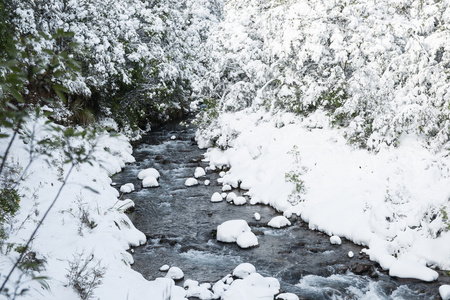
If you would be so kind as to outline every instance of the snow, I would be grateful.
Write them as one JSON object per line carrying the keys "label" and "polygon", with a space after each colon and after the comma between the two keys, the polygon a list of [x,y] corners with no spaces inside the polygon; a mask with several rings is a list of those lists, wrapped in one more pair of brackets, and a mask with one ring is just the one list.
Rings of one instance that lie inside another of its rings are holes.
{"label": "snow", "polygon": [[233,199],[233,204],[236,205],[243,205],[247,203],[247,199],[246,201],[245,197],[239,196]]}
{"label": "snow", "polygon": [[125,193],[129,193],[135,190],[134,184],[132,183],[127,183],[123,185],[120,188],[120,192]]}
{"label": "snow", "polygon": [[164,265],[160,267],[159,270],[163,272],[167,272],[170,268],[170,266],[168,265]]}
{"label": "snow", "polygon": [[273,300],[274,295],[278,293],[278,289],[276,292],[271,285],[273,283],[271,279],[264,278],[263,276],[257,273],[253,273],[242,279],[238,279],[233,282],[228,289],[222,296],[222,300],[234,300],[238,299],[255,300]]}
{"label": "snow", "polygon": [[201,167],[197,167],[195,170],[194,175],[195,178],[198,178],[206,175],[206,174],[205,170]]}
{"label": "snow", "polygon": [[349,251],[347,255],[348,255],[349,258],[353,258],[354,257],[354,253],[351,251]]}
{"label": "snow", "polygon": [[[404,277],[410,272],[409,277],[433,280],[436,274],[417,267],[405,268],[398,266],[404,258],[423,266],[427,265],[443,269],[450,269],[450,232],[445,230],[448,225],[440,211],[446,211],[448,195],[447,188],[450,183],[450,169],[445,151],[434,153],[423,147],[420,137],[410,134],[404,134],[398,147],[384,146],[375,153],[349,145],[343,135],[343,129],[329,127],[329,117],[323,112],[316,112],[305,118],[291,116],[287,122],[285,114],[272,114],[257,110],[223,114],[218,120],[219,134],[225,136],[233,131],[233,138],[227,141],[229,147],[222,150],[216,147],[208,149],[205,156],[211,169],[224,167],[224,161],[229,169],[222,177],[222,183],[241,181],[248,189],[245,195],[251,205],[261,204],[268,205],[283,213],[284,217],[298,216],[314,230],[319,230],[329,235],[344,238],[366,247],[363,252],[368,254],[371,260],[378,262],[384,270],[394,267],[395,275]],[[298,200],[291,198],[296,184],[286,181],[286,175],[290,172],[298,173],[306,188]],[[205,136],[197,135],[200,141]],[[419,276],[422,271],[427,275]]]}
{"label": "snow", "polygon": [[184,273],[183,272],[180,268],[176,267],[170,267],[170,268],[167,273],[165,277],[168,278],[170,278],[174,280],[180,280],[184,277]]}
{"label": "snow", "polygon": [[247,263],[243,263],[235,267],[235,268],[232,273],[233,276],[238,278],[243,279],[250,275],[251,274],[256,273],[256,269],[253,264]]}
{"label": "snow", "polygon": [[[326,8],[318,1],[284,1],[261,9],[259,1],[226,1],[219,23],[208,33],[210,22],[202,21],[195,26],[205,29],[205,33],[186,25],[184,16],[191,16],[190,11],[175,11],[164,6],[164,22],[157,9],[134,0],[107,5],[97,1],[91,6],[80,6],[77,1],[70,1],[67,15],[57,8],[40,15],[27,7],[27,1],[17,1],[17,34],[24,36],[37,34],[37,23],[48,34],[63,25],[76,33],[74,39],[86,50],[87,76],[64,80],[71,93],[90,96],[87,83],[99,92],[115,78],[118,84],[129,84],[134,69],[129,62],[152,61],[159,66],[155,82],[163,84],[191,79],[193,96],[217,98],[217,111],[204,110],[197,135],[200,147],[211,147],[206,154],[211,170],[222,170],[219,181],[227,192],[240,185],[251,205],[270,205],[286,217],[272,222],[278,228],[288,224],[287,218],[296,215],[312,229],[321,231],[333,237],[342,237],[366,247],[363,252],[394,276],[416,278],[427,281],[435,280],[437,273],[426,266],[450,270],[449,192],[450,178],[448,149],[449,133],[449,80],[444,71],[448,70],[449,57],[445,51],[450,32],[441,28],[450,20],[448,8],[441,15],[442,1],[431,1],[417,14],[416,1],[352,1],[343,5],[335,1],[327,2]],[[111,176],[133,160],[131,146],[126,138],[100,134],[93,166],[83,165],[74,172],[61,197],[33,244],[33,248],[48,259],[48,271],[52,276],[50,284],[55,299],[74,298],[73,292],[64,286],[66,267],[62,264],[80,251],[95,254],[94,264],[101,260],[109,266],[102,285],[96,292],[96,297],[103,299],[140,299],[139,295],[155,293],[155,299],[184,298],[186,293],[169,278],[148,282],[130,268],[133,259],[125,249],[145,243],[145,236],[135,228],[123,212],[134,204],[130,201],[119,202],[117,190],[109,186]],[[59,172],[67,174],[67,165],[59,169],[39,159],[22,185],[27,188],[23,200],[32,200],[31,190],[39,189],[39,211],[48,206],[59,185]],[[226,299],[269,298],[270,282],[255,275],[254,282],[235,281],[227,292],[224,283],[216,283]],[[75,212],[79,209],[75,196],[81,197],[80,205],[88,210],[96,228],[80,227]],[[20,232],[10,237],[13,242],[22,242],[38,220],[28,220]],[[26,144],[16,141],[12,152],[19,162],[27,162]],[[83,20],[105,6],[113,9],[93,21],[71,22],[73,15]],[[147,169],[138,178],[156,183],[160,175]],[[31,209],[30,201],[22,201],[23,206],[17,217],[19,225]],[[206,40],[206,45],[190,44],[187,34],[199,34],[198,40]],[[222,237],[238,240],[231,226],[221,232]],[[173,45],[183,41],[178,55],[166,55]],[[152,33],[148,44],[139,39],[141,30]],[[202,63],[186,62],[186,57],[196,57],[197,50]],[[90,186],[101,193],[96,195],[79,186]],[[35,45],[36,53],[45,46],[45,39]],[[217,20],[211,12],[201,13],[206,19]],[[121,193],[132,192],[131,186],[120,187]],[[251,231],[240,223],[240,235]],[[448,298],[448,286],[441,286],[444,296]],[[256,293],[251,289],[252,284],[263,287]],[[230,193],[221,196],[235,202]],[[150,90],[160,91],[158,86],[149,86]],[[332,20],[348,21],[345,26]],[[54,159],[64,153],[53,153]]]}
{"label": "snow", "polygon": [[118,211],[123,213],[125,212],[131,208],[135,207],[135,204],[133,200],[129,199],[125,199],[121,201],[117,201],[114,205],[113,208],[118,210]]}
{"label": "snow", "polygon": [[282,216],[275,216],[277,217],[273,217],[268,223],[268,226],[275,228],[281,228],[286,226],[290,226],[291,224],[291,223],[286,217]]}
{"label": "snow", "polygon": [[297,295],[290,293],[282,293],[278,295],[277,296],[275,299],[288,300],[299,300],[299,297]]}
{"label": "snow", "polygon": [[197,185],[199,184],[197,179],[193,178],[188,178],[187,180],[186,178],[185,185],[185,186],[189,186],[188,187]]}
{"label": "snow", "polygon": [[239,247],[243,248],[247,248],[254,247],[258,245],[258,240],[256,236],[253,232],[244,232],[238,236],[236,242]]}
{"label": "snow", "polygon": [[217,228],[217,240],[223,242],[227,243],[231,243],[236,242],[237,238],[243,233],[252,231],[251,230],[251,228],[250,228],[245,220],[230,220],[220,224]]}
{"label": "snow", "polygon": [[200,285],[198,281],[188,279],[184,282],[183,287],[185,288],[186,292],[186,297],[196,297],[202,300],[206,300],[213,299],[214,295],[215,294],[211,291],[210,290],[211,288],[209,284],[201,284]]}
{"label": "snow", "polygon": [[[25,276],[24,287],[29,285],[30,289],[26,297],[30,299],[80,299],[72,287],[67,285],[69,262],[77,258],[84,259],[91,259],[87,267],[91,269],[97,264],[107,267],[101,283],[95,291],[95,298],[104,299],[140,299],[150,291],[154,300],[167,300],[173,289],[173,280],[163,280],[149,281],[130,267],[134,259],[127,250],[146,243],[146,236],[138,230],[124,212],[135,205],[131,199],[119,200],[120,194],[111,184],[111,175],[120,171],[126,163],[134,162],[131,145],[123,135],[110,136],[107,132],[98,131],[96,135],[96,147],[93,153],[96,159],[90,164],[81,164],[73,169],[67,184],[61,191],[61,196],[47,216],[31,246],[37,257],[46,257],[46,268],[40,275],[46,276],[50,290],[43,290],[36,283]],[[53,200],[61,185],[59,179],[61,175],[66,175],[69,169],[67,165],[47,164],[44,157],[38,156],[31,165],[21,185],[25,186],[21,202],[21,208],[15,219],[22,225],[9,237],[8,242],[21,243],[30,236],[40,216],[29,215],[30,211],[39,210],[41,216]],[[11,157],[22,163],[28,162],[29,154],[22,139],[16,139],[12,146]],[[23,125],[25,129],[34,126],[37,138],[49,135],[44,119],[38,119],[36,125],[32,121]],[[0,262],[2,270],[10,269],[12,260],[1,253]],[[88,141],[83,140],[81,136],[73,139],[79,145],[88,145]],[[55,149],[50,155],[54,157],[64,157],[62,151]],[[19,272],[13,272],[11,285],[20,277]],[[39,197],[38,203],[34,206],[33,196]],[[83,223],[82,217],[87,219],[91,225]],[[82,188],[88,186],[98,193]],[[131,189],[131,183],[123,186]],[[0,150],[3,150],[5,145],[1,143]],[[16,252],[13,250],[9,253],[14,256]]]}
{"label": "snow", "polygon": [[261,215],[257,212],[254,213],[254,218],[256,221],[260,221],[261,219]]}
{"label": "snow", "polygon": [[441,295],[442,300],[450,300],[450,285],[441,285],[439,289],[440,297]]}
{"label": "snow", "polygon": [[392,263],[389,269],[389,275],[402,278],[412,278],[421,280],[429,282],[433,281],[437,279],[439,275],[436,271],[430,269],[422,264],[412,260],[404,258],[400,258]]}
{"label": "snow", "polygon": [[334,235],[330,237],[330,243],[334,245],[341,245],[342,242],[340,237],[335,235]]}
{"label": "snow", "polygon": [[223,201],[223,199],[220,193],[217,192],[213,194],[211,198],[211,202],[219,202]]}
{"label": "snow", "polygon": [[236,199],[237,195],[233,192],[229,192],[231,193],[226,194],[226,201],[228,202],[232,202]]}
{"label": "snow", "polygon": [[223,184],[222,191],[225,192],[233,190],[231,189],[233,188],[229,185],[225,184],[224,186]]}
{"label": "snow", "polygon": [[142,186],[145,187],[158,187],[159,185],[159,184],[156,177],[149,175],[142,180]]}
{"label": "snow", "polygon": [[205,180],[204,183],[205,186],[209,186],[210,184],[210,180]]}
{"label": "snow", "polygon": [[157,179],[159,179],[160,175],[159,171],[154,168],[148,168],[143,170],[138,173],[138,178],[142,180],[149,176],[153,177]]}

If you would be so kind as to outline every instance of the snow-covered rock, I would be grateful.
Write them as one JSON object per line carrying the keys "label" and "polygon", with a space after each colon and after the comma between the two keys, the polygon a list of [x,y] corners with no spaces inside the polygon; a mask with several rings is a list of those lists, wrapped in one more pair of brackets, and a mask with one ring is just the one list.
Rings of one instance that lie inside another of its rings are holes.
{"label": "snow-covered rock", "polygon": [[236,205],[243,205],[247,203],[246,199],[244,198],[246,197],[239,196],[237,197],[233,200],[233,204]]}
{"label": "snow-covered rock", "polygon": [[349,251],[347,255],[348,255],[349,258],[353,258],[354,257],[354,253],[351,251]]}
{"label": "snow-covered rock", "polygon": [[223,223],[217,227],[217,240],[223,242],[229,243],[236,242],[238,237],[243,233],[246,232],[250,232],[252,228],[250,228],[245,220],[230,220]]}
{"label": "snow-covered rock", "polygon": [[159,171],[154,168],[148,168],[143,170],[138,173],[138,178],[142,180],[143,179],[146,177],[151,176],[157,178],[155,179],[159,179],[160,175]]}
{"label": "snow-covered rock", "polygon": [[222,191],[225,192],[233,190],[231,189],[233,188],[229,185],[225,184],[224,186],[223,184]]}
{"label": "snow-covered rock", "polygon": [[253,264],[247,263],[242,263],[236,267],[233,271],[232,274],[233,276],[238,278],[243,279],[250,275],[251,274],[256,273],[256,269]]}
{"label": "snow-covered rock", "polygon": [[158,181],[157,181],[156,177],[150,176],[146,176],[142,181],[142,186],[145,187],[158,187],[159,185]]}
{"label": "snow-covered rock", "polygon": [[193,186],[198,185],[198,180],[194,178],[188,178],[187,180],[186,178],[185,185],[188,186]]}
{"label": "snow-covered rock", "polygon": [[210,180],[205,180],[204,183],[205,186],[209,186],[210,184]]}
{"label": "snow-covered rock", "polygon": [[443,300],[450,300],[450,285],[443,285],[439,287],[439,292],[442,299]]}
{"label": "snow-covered rock", "polygon": [[334,245],[341,245],[342,243],[342,241],[340,237],[335,235],[334,235],[330,237],[330,243]]}
{"label": "snow-covered rock", "polygon": [[226,195],[226,200],[227,202],[231,202],[235,200],[234,199],[238,196],[233,192],[231,192]]}
{"label": "snow-covered rock", "polygon": [[202,300],[208,300],[213,299],[214,295],[212,291],[209,289],[211,289],[211,285],[207,283],[208,284],[200,284],[196,281],[188,279],[184,282],[183,287],[185,288],[186,292],[186,297],[194,297],[198,298]]}
{"label": "snow-covered rock", "polygon": [[160,267],[159,270],[159,271],[163,272],[167,272],[170,268],[170,266],[168,265],[164,265]]}
{"label": "snow-covered rock", "polygon": [[184,273],[183,272],[180,268],[176,267],[171,267],[168,271],[165,277],[168,278],[170,278],[174,280],[180,280],[184,277]]}
{"label": "snow-covered rock", "polygon": [[279,292],[274,292],[272,279],[268,280],[261,275],[257,273],[253,273],[243,279],[238,279],[234,281],[230,286],[228,290],[222,295],[222,300],[235,300],[239,299],[252,300],[273,300],[274,296]]}
{"label": "snow-covered rock", "polygon": [[249,231],[251,232],[245,232],[241,234],[237,237],[236,243],[237,243],[239,247],[244,248],[248,248],[253,247],[258,245],[258,240],[256,236],[253,232]]}
{"label": "snow-covered rock", "polygon": [[297,295],[290,293],[282,293],[278,295],[277,296],[275,299],[286,300],[299,300],[299,297]]}
{"label": "snow-covered rock", "polygon": [[261,219],[261,215],[257,212],[254,213],[254,218],[256,221],[260,221]]}
{"label": "snow-covered rock", "polygon": [[201,167],[197,167],[195,170],[194,175],[195,178],[198,178],[206,175],[206,174],[205,170]]}
{"label": "snow-covered rock", "polygon": [[415,261],[409,259],[403,258],[399,258],[393,262],[389,269],[389,275],[402,278],[413,278],[429,282],[436,280],[440,276],[437,272]]}
{"label": "snow-covered rock", "polygon": [[223,201],[223,199],[220,193],[216,192],[212,195],[211,200],[211,202],[219,202]]}
{"label": "snow-covered rock", "polygon": [[275,228],[281,228],[286,226],[290,226],[291,224],[291,223],[286,217],[282,216],[277,216],[273,218],[268,222],[268,226]]}
{"label": "snow-covered rock", "polygon": [[132,183],[127,183],[123,185],[120,188],[120,192],[125,193],[129,193],[135,190],[134,184]]}
{"label": "snow-covered rock", "polygon": [[212,290],[214,294],[214,299],[220,299],[225,291],[227,290],[229,286],[224,281],[220,280],[214,284],[212,288]]}

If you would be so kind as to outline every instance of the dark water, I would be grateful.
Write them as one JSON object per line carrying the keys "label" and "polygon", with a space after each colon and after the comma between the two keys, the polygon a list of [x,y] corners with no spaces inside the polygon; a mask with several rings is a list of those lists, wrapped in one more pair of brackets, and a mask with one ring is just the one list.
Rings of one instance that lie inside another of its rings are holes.
{"label": "dark water", "polygon": [[[220,175],[210,172],[199,180],[199,186],[187,187],[183,184],[187,178],[192,177],[197,166],[206,167],[208,162],[202,161],[204,151],[197,148],[194,140],[195,128],[183,126],[179,124],[168,124],[149,133],[135,146],[134,155],[137,163],[128,165],[121,173],[114,176],[113,181],[119,185],[131,182],[135,184],[136,191],[123,197],[135,200],[136,209],[130,216],[136,227],[147,235],[148,241],[146,245],[134,249],[134,269],[150,280],[166,275],[158,269],[165,264],[181,268],[185,275],[184,279],[192,279],[202,282],[214,283],[233,271],[238,264],[245,262],[252,263],[260,274],[277,278],[280,282],[283,291],[294,293],[303,299],[440,299],[438,289],[441,284],[448,284],[449,278],[441,273],[440,282],[424,283],[419,281],[391,278],[365,256],[359,253],[362,248],[344,240],[341,246],[331,245],[328,236],[319,232],[309,230],[306,224],[299,220],[291,219],[292,225],[285,229],[273,229],[266,226],[267,222],[278,213],[270,207],[258,205],[235,206],[224,202],[210,203],[212,193],[221,191],[221,186],[216,182]],[[215,231],[218,225],[231,219],[245,219],[259,239],[259,247],[243,250],[236,245],[217,242],[215,238]],[[159,180],[160,188],[142,188],[141,182],[137,177],[139,170],[154,166],[162,174]],[[259,212],[262,217],[261,221],[255,221],[253,217],[254,212]],[[208,187],[203,184],[206,178],[212,182]],[[356,255],[351,259],[347,255],[350,250]],[[246,192],[235,190],[236,194]]]}

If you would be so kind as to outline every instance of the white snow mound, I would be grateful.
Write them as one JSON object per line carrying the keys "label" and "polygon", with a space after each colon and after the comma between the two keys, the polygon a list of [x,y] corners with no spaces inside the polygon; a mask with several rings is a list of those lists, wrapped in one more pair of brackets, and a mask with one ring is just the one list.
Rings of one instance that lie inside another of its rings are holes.
{"label": "white snow mound", "polygon": [[238,237],[243,233],[246,232],[250,232],[252,228],[250,228],[245,220],[230,220],[223,223],[217,227],[217,240],[223,242],[229,243],[236,242]]}
{"label": "white snow mound", "polygon": [[299,297],[297,295],[290,293],[281,293],[283,294],[279,294],[276,298],[276,299],[287,300],[299,300]]}
{"label": "white snow mound", "polygon": [[166,264],[166,265],[161,266],[159,269],[159,271],[164,272],[168,271],[170,269],[169,265]]}
{"label": "white snow mound", "polygon": [[198,178],[206,175],[206,174],[205,170],[201,167],[197,167],[195,170],[194,175],[195,178]]}
{"label": "white snow mound", "polygon": [[168,278],[170,278],[174,280],[179,280],[183,278],[184,277],[184,273],[183,272],[180,268],[176,267],[171,267],[168,271],[165,277]]}
{"label": "white snow mound", "polygon": [[216,192],[212,195],[211,200],[211,202],[219,202],[223,201],[223,199],[220,193]]}
{"label": "white snow mound", "polygon": [[243,263],[239,265],[233,270],[233,271],[232,275],[235,277],[242,279],[243,279],[250,275],[251,274],[256,273],[256,269],[252,264],[248,263]]}
{"label": "white snow mound", "polygon": [[138,178],[142,180],[143,179],[146,177],[151,176],[156,178],[157,180],[160,176],[160,173],[154,168],[148,168],[143,170],[138,173]]}
{"label": "white snow mound", "polygon": [[187,180],[186,178],[185,185],[188,186],[193,186],[198,185],[198,180],[194,178],[188,178]]}
{"label": "white snow mound", "polygon": [[291,223],[286,217],[282,216],[276,216],[269,221],[268,226],[275,228],[281,228],[286,226],[290,226],[291,224]]}
{"label": "white snow mound", "polygon": [[228,202],[232,202],[235,198],[236,200],[237,195],[233,192],[231,192],[226,195],[226,201]]}
{"label": "white snow mound", "polygon": [[152,176],[146,176],[142,181],[142,186],[145,187],[158,187],[159,185],[159,184],[156,178]]}
{"label": "white snow mound", "polygon": [[123,185],[120,188],[120,192],[125,193],[129,193],[135,190],[134,184],[132,183],[127,183]]}
{"label": "white snow mound", "polygon": [[335,235],[334,235],[330,237],[330,243],[334,245],[341,245],[342,243],[342,241],[340,237]]}
{"label": "white snow mound", "polygon": [[412,278],[421,280],[429,282],[436,280],[439,276],[437,272],[415,261],[409,259],[401,258],[392,263],[389,270],[389,275],[402,278]]}
{"label": "white snow mound", "polygon": [[234,205],[243,205],[247,203],[246,199],[244,198],[246,197],[238,196],[240,197],[236,197],[233,201]]}
{"label": "white snow mound", "polygon": [[443,300],[450,300],[450,285],[443,285],[439,287],[439,291],[440,295]]}
{"label": "white snow mound", "polygon": [[253,232],[245,232],[241,234],[240,234],[237,239],[236,242],[240,248],[248,248],[253,247],[258,245],[258,240],[256,236]]}
{"label": "white snow mound", "polygon": [[261,275],[257,273],[253,273],[248,276],[244,279],[238,279],[233,282],[228,290],[222,295],[222,300],[234,300],[238,299],[253,300],[272,300],[278,292],[274,292],[272,278],[269,280],[265,278]]}

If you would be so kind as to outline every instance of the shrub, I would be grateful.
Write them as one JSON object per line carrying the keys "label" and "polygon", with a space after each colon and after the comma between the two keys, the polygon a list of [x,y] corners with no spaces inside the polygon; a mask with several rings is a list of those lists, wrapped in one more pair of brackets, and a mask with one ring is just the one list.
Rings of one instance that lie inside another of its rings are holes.
{"label": "shrub", "polygon": [[90,264],[93,260],[94,256],[93,254],[85,256],[83,252],[73,256],[73,260],[69,262],[68,274],[65,276],[68,280],[68,285],[73,287],[79,295],[82,300],[86,300],[91,299],[94,295],[94,290],[102,283],[102,279],[104,276],[106,268],[101,266],[99,262],[92,266]]}

